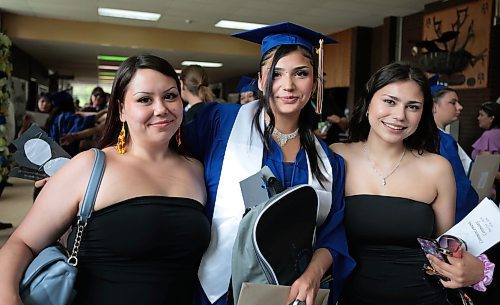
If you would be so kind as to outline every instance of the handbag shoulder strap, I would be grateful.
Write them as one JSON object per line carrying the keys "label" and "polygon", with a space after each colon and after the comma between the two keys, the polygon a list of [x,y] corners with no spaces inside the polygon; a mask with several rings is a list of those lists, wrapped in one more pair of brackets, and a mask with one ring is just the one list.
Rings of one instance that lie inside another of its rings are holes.
{"label": "handbag shoulder strap", "polygon": [[89,180],[80,211],[80,215],[77,224],[77,229],[72,251],[67,262],[73,266],[77,266],[78,262],[78,258],[77,257],[82,237],[83,231],[92,213],[95,201],[102,179],[105,167],[105,154],[101,150],[94,148],[91,149],[95,152],[95,160]]}
{"label": "handbag shoulder strap", "polygon": [[95,201],[102,179],[104,173],[105,165],[105,154],[101,150],[94,148],[91,149],[95,152],[95,159],[92,171],[83,200],[83,202],[80,211],[80,215],[79,220],[84,224],[86,224],[92,213]]}

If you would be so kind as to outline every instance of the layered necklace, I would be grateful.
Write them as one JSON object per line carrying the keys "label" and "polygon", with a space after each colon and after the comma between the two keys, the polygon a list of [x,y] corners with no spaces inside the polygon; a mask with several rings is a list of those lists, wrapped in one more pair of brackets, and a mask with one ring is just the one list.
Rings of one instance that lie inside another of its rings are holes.
{"label": "layered necklace", "polygon": [[377,169],[373,161],[370,159],[368,150],[366,142],[364,142],[362,148],[364,153],[372,168],[382,181],[382,185],[385,186],[387,183],[387,178],[391,176],[398,168],[399,167],[404,156],[406,151],[406,149],[404,149],[399,159],[395,164],[391,170],[385,175],[381,174]]}
{"label": "layered necklace", "polygon": [[298,127],[295,131],[291,132],[293,133],[288,133],[288,134],[280,132],[277,128],[274,128],[272,134],[276,139],[280,147],[283,147],[288,141],[293,139],[297,137],[299,129]]}

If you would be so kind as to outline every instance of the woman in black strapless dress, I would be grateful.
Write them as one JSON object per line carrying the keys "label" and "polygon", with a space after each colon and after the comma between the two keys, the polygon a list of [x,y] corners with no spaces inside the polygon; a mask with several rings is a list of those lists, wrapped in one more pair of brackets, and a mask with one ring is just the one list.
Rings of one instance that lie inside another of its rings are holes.
{"label": "woman in black strapless dress", "polygon": [[[119,67],[114,83],[103,136],[100,145],[106,157],[106,168],[96,200],[93,214],[84,230],[78,258],[77,294],[73,304],[98,305],[137,305],[192,304],[198,269],[202,255],[208,246],[210,238],[210,225],[203,212],[206,196],[205,185],[201,163],[183,154],[179,128],[183,117],[183,107],[180,95],[180,83],[172,66],[164,60],[154,56],[132,56]],[[0,251],[0,304],[21,304],[17,289],[20,276],[35,254],[61,236],[75,218],[89,178],[94,158],[94,152],[82,152],[76,156],[47,182],[24,221]],[[75,237],[71,236],[69,246]]]}
{"label": "woman in black strapless dress", "polygon": [[[455,198],[455,184],[451,167],[448,161],[437,154],[439,145],[437,128],[433,120],[432,109],[433,103],[426,77],[422,71],[407,64],[393,63],[377,71],[368,82],[363,97],[355,107],[350,124],[348,143],[332,144],[332,149],[346,159],[346,183],[345,188],[346,204],[344,220],[350,251],[358,264],[342,292],[339,305],[441,305],[448,304],[445,288],[430,283],[424,276],[422,267],[427,260],[417,241],[417,237],[435,238],[449,229],[454,224]],[[450,273],[444,274],[452,279],[444,285],[451,287],[469,286],[483,279],[483,267],[481,262],[465,251],[462,264],[449,265],[449,270],[466,269],[466,278],[460,278]]]}

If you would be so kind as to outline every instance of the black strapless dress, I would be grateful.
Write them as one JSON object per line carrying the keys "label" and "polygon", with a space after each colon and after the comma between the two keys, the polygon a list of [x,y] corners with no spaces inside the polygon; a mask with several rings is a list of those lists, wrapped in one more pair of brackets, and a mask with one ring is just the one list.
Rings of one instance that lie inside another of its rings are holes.
{"label": "black strapless dress", "polygon": [[[146,196],[129,199],[94,212],[84,232],[82,242],[78,256],[77,296],[73,304],[99,305],[176,304],[192,304],[194,289],[197,279],[197,273],[201,258],[209,243],[210,237],[210,225],[203,211],[203,206],[195,200],[175,197]],[[68,244],[73,244],[73,233]]]}
{"label": "black strapless dress", "polygon": [[434,236],[434,214],[431,205],[405,198],[373,195],[357,195],[346,197],[345,220],[345,225],[350,252],[358,264],[348,280],[342,293],[339,304],[344,305],[434,305],[447,304],[445,292],[443,288],[431,283],[425,279],[422,269],[423,265],[427,260],[416,239],[421,236],[430,237]]}

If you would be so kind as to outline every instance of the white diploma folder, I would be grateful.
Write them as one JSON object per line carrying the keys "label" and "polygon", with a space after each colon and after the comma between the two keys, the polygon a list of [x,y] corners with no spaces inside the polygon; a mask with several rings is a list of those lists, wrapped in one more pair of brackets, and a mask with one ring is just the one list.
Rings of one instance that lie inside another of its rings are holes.
{"label": "white diploma folder", "polygon": [[484,198],[468,215],[444,234],[458,237],[465,241],[469,253],[475,256],[480,255],[500,241],[500,209],[493,201],[488,198]]}
{"label": "white diploma folder", "polygon": [[[290,290],[290,286],[270,285],[265,284],[243,283],[241,288],[240,295],[237,305],[286,305],[287,298]],[[328,303],[329,289],[319,289],[314,305],[325,305]]]}

